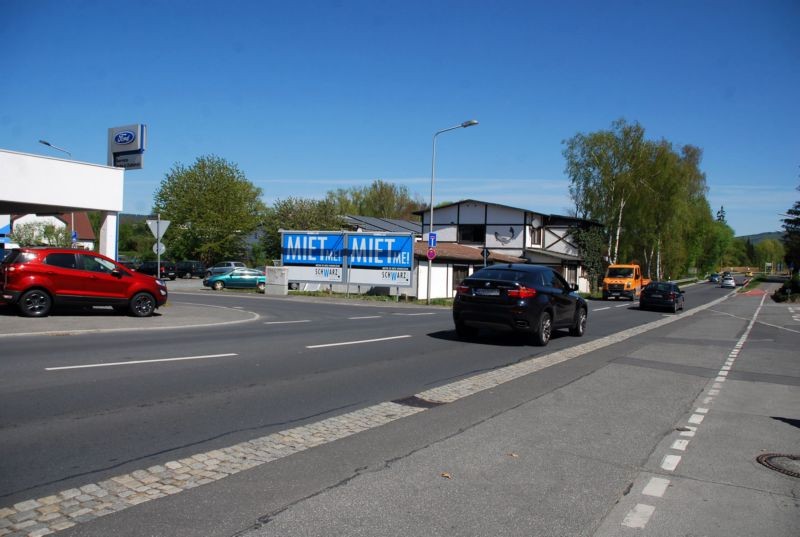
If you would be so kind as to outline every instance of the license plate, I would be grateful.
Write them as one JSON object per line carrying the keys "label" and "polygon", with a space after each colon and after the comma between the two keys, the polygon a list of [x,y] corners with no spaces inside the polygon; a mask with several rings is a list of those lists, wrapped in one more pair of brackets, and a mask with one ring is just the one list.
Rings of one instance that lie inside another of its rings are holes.
{"label": "license plate", "polygon": [[621,294],[618,292],[612,292],[611,295],[614,296],[618,296]]}
{"label": "license plate", "polygon": [[476,295],[485,296],[499,296],[500,292],[499,293],[499,289],[492,289],[478,288],[474,290],[474,291]]}
{"label": "license plate", "polygon": [[662,295],[660,294],[651,294],[653,295],[649,295],[653,298],[662,298]]}

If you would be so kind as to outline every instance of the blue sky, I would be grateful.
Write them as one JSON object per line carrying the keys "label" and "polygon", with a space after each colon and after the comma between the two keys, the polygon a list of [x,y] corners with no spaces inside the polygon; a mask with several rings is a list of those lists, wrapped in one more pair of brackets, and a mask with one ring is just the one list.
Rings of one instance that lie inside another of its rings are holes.
{"label": "blue sky", "polygon": [[37,143],[41,138],[70,151],[75,160],[105,164],[108,127],[144,122],[149,128],[144,170],[125,172],[124,212],[149,213],[154,192],[175,163],[189,165],[200,155],[215,154],[237,164],[251,182],[263,189],[266,204],[290,196],[320,198],[330,189],[367,185],[377,179],[401,184],[427,201],[430,195],[431,141],[433,132],[475,118],[480,125],[443,134],[438,139],[435,203],[471,198],[564,215],[571,208],[561,142],[577,133],[606,129],[618,117],[641,123],[649,138],[702,147],[712,209],[725,206],[728,221],[738,235],[780,230],[780,217],[800,196],[800,38],[800,2],[782,1],[559,2],[527,1],[191,1],[94,1],[0,0],[0,149],[62,157],[61,153]]}

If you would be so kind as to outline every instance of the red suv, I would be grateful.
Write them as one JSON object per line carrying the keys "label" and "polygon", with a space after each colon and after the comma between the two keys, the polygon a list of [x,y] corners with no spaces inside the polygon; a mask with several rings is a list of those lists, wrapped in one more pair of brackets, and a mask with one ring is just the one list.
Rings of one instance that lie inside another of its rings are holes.
{"label": "red suv", "polygon": [[16,304],[23,316],[42,317],[48,315],[54,305],[111,306],[118,312],[127,312],[138,317],[148,317],[160,306],[166,303],[168,294],[165,284],[153,277],[135,272],[98,253],[82,250],[46,247],[14,248],[0,265],[0,302]]}

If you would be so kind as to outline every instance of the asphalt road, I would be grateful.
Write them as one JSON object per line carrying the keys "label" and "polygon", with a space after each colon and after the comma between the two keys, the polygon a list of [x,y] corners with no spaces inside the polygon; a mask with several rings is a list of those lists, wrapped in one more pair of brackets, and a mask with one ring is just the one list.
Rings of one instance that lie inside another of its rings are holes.
{"label": "asphalt road", "polygon": [[[644,324],[669,314],[641,311],[631,302],[591,302],[587,335],[579,339],[561,333],[543,350],[502,335],[487,335],[477,342],[461,342],[455,338],[449,309],[347,301],[284,299],[200,290],[195,282],[184,291],[171,290],[170,303],[233,309],[258,319],[232,324],[194,328],[3,338],[0,375],[0,503],[9,504],[202,452],[386,401],[399,400],[430,388]],[[728,291],[706,283],[686,288],[687,309],[725,295]],[[585,366],[566,370],[563,382],[586,373]],[[7,318],[0,315],[0,335]],[[117,363],[111,366],[59,369]]]}

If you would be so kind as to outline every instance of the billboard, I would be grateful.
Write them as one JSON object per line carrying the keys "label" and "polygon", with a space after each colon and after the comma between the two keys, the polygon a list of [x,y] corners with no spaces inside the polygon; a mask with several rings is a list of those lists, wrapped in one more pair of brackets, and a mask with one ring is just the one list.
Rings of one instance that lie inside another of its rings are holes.
{"label": "billboard", "polygon": [[141,169],[143,166],[143,154],[146,148],[146,125],[142,124],[133,124],[108,129],[108,154],[107,165],[115,167],[119,167],[127,169]]}
{"label": "billboard", "polygon": [[378,286],[412,287],[413,252],[414,238],[412,233],[354,233],[317,231],[282,231],[282,264],[289,268],[288,274],[289,280],[301,282],[363,284]]}

